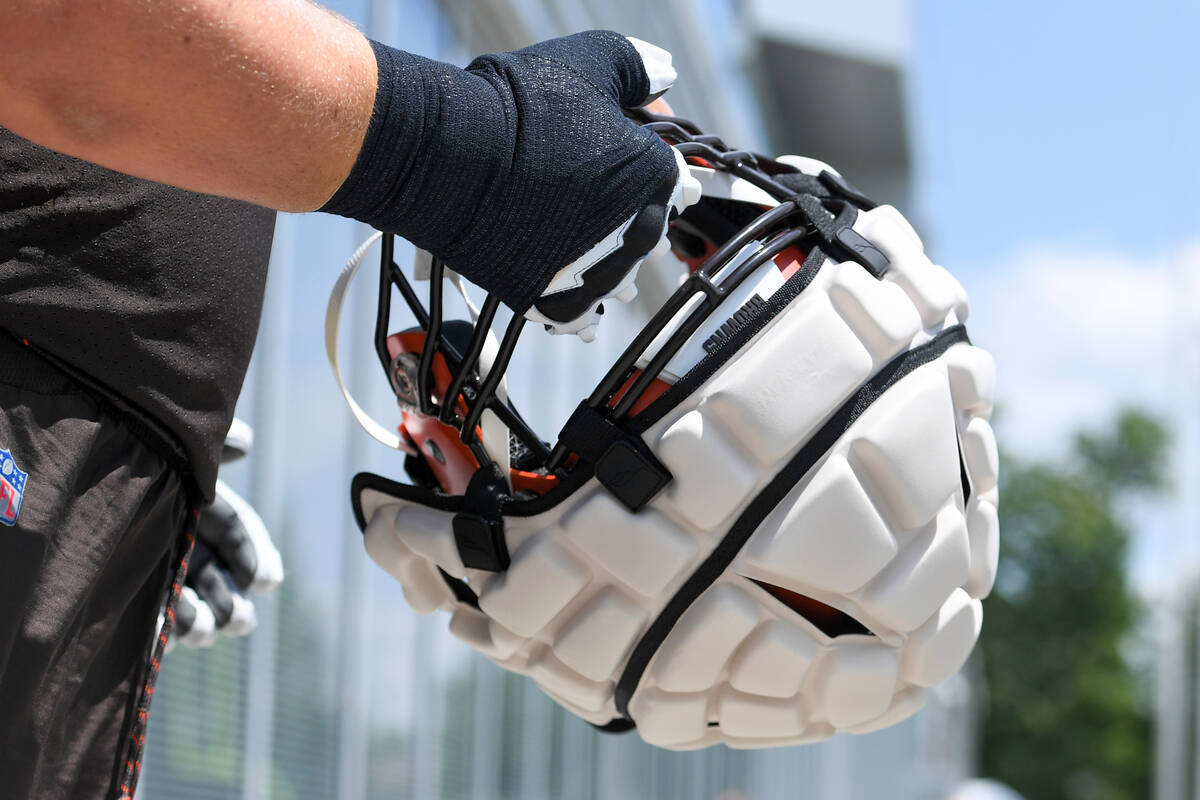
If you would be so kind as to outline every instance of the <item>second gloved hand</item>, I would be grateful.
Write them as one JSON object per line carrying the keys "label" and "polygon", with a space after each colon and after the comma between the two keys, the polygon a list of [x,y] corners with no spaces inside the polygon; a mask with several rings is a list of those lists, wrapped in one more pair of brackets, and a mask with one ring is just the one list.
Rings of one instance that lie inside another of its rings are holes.
{"label": "second gloved hand", "polygon": [[[260,517],[249,503],[218,479],[214,503],[202,511],[187,577],[175,610],[175,626],[173,640],[192,648],[212,646],[219,635],[244,636],[254,631],[258,623],[254,606],[246,594],[273,590],[282,582],[284,575],[281,557]],[[225,442],[222,461],[227,462],[245,455],[252,440],[251,428],[236,419]]]}
{"label": "second gloved hand", "polygon": [[359,219],[383,231],[402,235],[515,310],[559,333],[577,332],[589,339],[598,318],[598,305],[608,296],[632,299],[637,266],[664,237],[669,214],[698,199],[699,191],[676,152],[652,132],[623,117],[622,109],[643,106],[667,90],[676,77],[666,50],[607,31],[589,31],[541,43],[513,52],[480,56],[464,70],[374,43],[380,79],[372,120],[356,165],[344,184],[322,210]]}

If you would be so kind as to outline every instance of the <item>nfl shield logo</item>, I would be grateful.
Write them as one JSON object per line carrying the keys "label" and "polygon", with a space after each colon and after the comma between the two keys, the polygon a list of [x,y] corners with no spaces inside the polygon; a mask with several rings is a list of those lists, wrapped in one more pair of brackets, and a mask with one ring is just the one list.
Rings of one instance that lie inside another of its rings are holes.
{"label": "nfl shield logo", "polygon": [[19,511],[28,474],[19,469],[10,452],[0,447],[0,523],[11,526],[15,524]]}

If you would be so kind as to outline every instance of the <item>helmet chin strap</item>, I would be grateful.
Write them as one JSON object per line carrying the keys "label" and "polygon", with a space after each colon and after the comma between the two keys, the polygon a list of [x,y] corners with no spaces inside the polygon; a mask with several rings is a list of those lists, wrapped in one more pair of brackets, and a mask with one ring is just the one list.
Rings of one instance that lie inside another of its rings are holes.
{"label": "helmet chin strap", "polygon": [[355,400],[343,380],[338,355],[339,326],[347,291],[366,254],[372,246],[382,238],[382,233],[376,232],[365,241],[351,256],[336,280],[330,296],[325,317],[325,338],[326,354],[332,368],[336,382],[355,420],[372,438],[390,448],[400,450],[411,455],[417,455],[417,451],[406,441],[370,416]]}
{"label": "helmet chin strap", "polygon": [[[338,354],[339,327],[347,292],[368,251],[381,239],[383,234],[375,232],[352,254],[336,280],[329,299],[325,319],[325,339],[326,353],[340,391],[355,420],[373,439],[390,448],[414,455],[419,455],[409,442],[372,417],[353,397],[343,379]],[[480,417],[481,442],[486,453],[500,468],[511,488],[508,430],[492,411],[486,409]],[[499,342],[493,331],[489,329],[479,363],[481,378],[488,374],[499,351]],[[478,323],[479,310],[467,293],[463,280],[458,274],[447,270],[448,276],[463,298],[473,323]],[[429,256],[418,248],[414,268],[416,279],[429,279],[428,268],[422,269],[422,261],[428,262]],[[501,402],[508,402],[505,378],[496,389],[496,397]]]}

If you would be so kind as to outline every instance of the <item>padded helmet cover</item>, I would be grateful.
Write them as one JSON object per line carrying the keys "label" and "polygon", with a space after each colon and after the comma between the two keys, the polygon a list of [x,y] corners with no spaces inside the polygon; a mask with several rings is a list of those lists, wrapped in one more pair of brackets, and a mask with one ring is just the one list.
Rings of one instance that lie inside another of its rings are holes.
{"label": "padded helmet cover", "polygon": [[[596,725],[614,730],[634,725],[646,742],[679,750],[709,746],[762,747],[817,741],[838,731],[867,732],[899,722],[921,708],[928,690],[959,671],[981,631],[981,604],[994,580],[998,550],[997,447],[989,424],[994,388],[994,360],[966,337],[967,297],[957,280],[927,257],[916,233],[895,208],[855,203],[851,229],[887,259],[881,277],[862,263],[816,245],[738,331],[684,374],[645,411],[622,424],[671,472],[668,484],[635,512],[618,500],[582,458],[548,493],[503,502],[503,537],[511,562],[502,572],[465,568],[451,530],[465,499],[364,474],[356,477],[351,493],[369,556],[402,583],[407,600],[419,613],[449,612],[451,632],[506,669],[526,675],[563,706]],[[802,174],[836,173],[811,159],[780,160]],[[713,171],[692,163],[706,194],[717,190]],[[721,192],[756,197],[734,177]]]}

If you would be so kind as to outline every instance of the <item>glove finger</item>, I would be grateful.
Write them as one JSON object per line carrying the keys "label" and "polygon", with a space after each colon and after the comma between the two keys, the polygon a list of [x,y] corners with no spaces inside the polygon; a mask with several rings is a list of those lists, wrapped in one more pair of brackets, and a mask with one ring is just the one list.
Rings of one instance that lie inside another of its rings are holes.
{"label": "glove finger", "polygon": [[252,592],[265,592],[277,588],[284,579],[285,575],[281,554],[273,542],[265,524],[260,516],[251,504],[227,486],[218,481],[218,489],[224,488],[226,500],[235,512],[241,536],[250,544],[250,549],[254,555],[252,568],[248,570],[248,582],[239,586]]}
{"label": "glove finger", "polygon": [[235,591],[232,595],[232,611],[228,621],[218,628],[219,633],[233,637],[240,637],[248,635],[257,628],[257,619],[255,606],[245,595]]}
{"label": "glove finger", "polygon": [[197,538],[189,562],[188,574],[185,583],[194,587],[195,577],[203,568],[216,559],[216,555],[200,529],[204,528],[207,510],[201,512],[197,533]]}
{"label": "glove finger", "polygon": [[284,574],[281,556],[271,539],[264,523],[253,507],[223,482],[218,481],[215,502],[202,513],[198,529],[199,536],[212,547],[238,588],[258,592],[274,589],[282,582]]}
{"label": "glove finger", "polygon": [[193,587],[198,599],[210,609],[217,628],[221,628],[228,623],[232,616],[234,609],[233,590],[224,573],[216,563],[212,561],[197,573]]}
{"label": "glove finger", "polygon": [[215,620],[212,610],[197,594],[191,587],[185,586],[182,590],[175,609],[175,635],[173,639],[190,648],[206,648],[212,646],[217,637]]}
{"label": "glove finger", "polygon": [[637,105],[643,106],[657,99],[673,86],[677,78],[677,73],[672,64],[672,57],[670,52],[658,46],[633,37],[626,37],[638,52],[649,81],[649,93],[645,99]]}
{"label": "glove finger", "polygon": [[248,454],[253,444],[254,435],[251,426],[241,419],[233,418],[223,444],[220,460],[222,464],[238,460]]}
{"label": "glove finger", "polygon": [[[590,30],[534,44],[516,52],[520,55],[530,56],[568,66],[572,72],[582,75],[611,98],[618,105],[625,108],[636,108],[651,100],[652,81],[646,61],[633,40],[612,31],[602,30]],[[660,87],[667,76],[672,83],[675,77],[665,72],[670,69],[668,53],[664,71],[662,55],[656,54],[651,57],[656,70]],[[494,57],[482,56],[474,61],[467,69],[490,62]]]}

